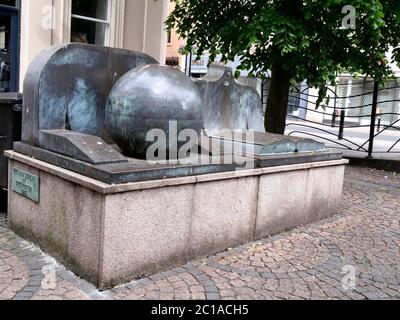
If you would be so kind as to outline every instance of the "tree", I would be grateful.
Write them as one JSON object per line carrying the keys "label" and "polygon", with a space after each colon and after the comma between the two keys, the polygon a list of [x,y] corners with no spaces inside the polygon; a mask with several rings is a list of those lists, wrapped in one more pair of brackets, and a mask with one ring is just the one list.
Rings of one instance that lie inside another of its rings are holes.
{"label": "tree", "polygon": [[235,56],[241,56],[239,70],[250,70],[253,76],[261,77],[271,70],[271,87],[265,119],[266,131],[276,133],[284,133],[285,129],[288,101],[291,85],[306,80],[309,86],[319,88],[318,106],[322,103],[327,92],[327,84],[335,85],[337,74],[345,71],[353,75],[368,75],[383,84],[386,79],[393,75],[389,64],[400,60],[400,0],[351,0],[351,7],[348,0],[178,0],[173,0],[177,5],[167,20],[167,27],[176,29],[180,36],[187,39],[186,52],[196,48],[194,53],[199,57],[208,50],[212,62],[217,56],[222,54],[222,62],[233,60]]}

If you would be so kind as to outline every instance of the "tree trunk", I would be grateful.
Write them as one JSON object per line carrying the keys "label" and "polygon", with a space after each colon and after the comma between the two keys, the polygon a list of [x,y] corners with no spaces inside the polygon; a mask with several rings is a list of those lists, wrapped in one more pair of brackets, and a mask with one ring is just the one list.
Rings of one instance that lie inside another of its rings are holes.
{"label": "tree trunk", "polygon": [[271,82],[265,118],[265,128],[267,132],[280,134],[284,134],[286,125],[286,120],[288,107],[291,76],[289,72],[281,67],[281,66],[275,63],[272,67],[272,73],[270,82]]}

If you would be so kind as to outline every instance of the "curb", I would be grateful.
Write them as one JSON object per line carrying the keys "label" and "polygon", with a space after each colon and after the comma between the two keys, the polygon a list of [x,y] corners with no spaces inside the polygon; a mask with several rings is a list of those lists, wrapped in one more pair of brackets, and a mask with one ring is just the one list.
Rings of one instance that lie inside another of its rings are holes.
{"label": "curb", "polygon": [[349,160],[351,166],[356,166],[376,169],[378,170],[382,170],[390,172],[395,172],[400,173],[400,161],[398,160],[388,160],[384,159],[368,158],[360,158],[354,157],[344,156],[344,158]]}

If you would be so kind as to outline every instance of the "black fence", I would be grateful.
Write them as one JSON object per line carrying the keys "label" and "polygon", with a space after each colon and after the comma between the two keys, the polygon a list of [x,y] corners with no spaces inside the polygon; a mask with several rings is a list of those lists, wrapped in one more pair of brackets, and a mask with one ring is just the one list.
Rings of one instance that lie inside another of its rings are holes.
{"label": "black fence", "polygon": [[[358,79],[342,77],[337,86],[328,88],[328,97],[317,110],[316,105],[319,93],[314,89],[310,88],[303,84],[291,89],[286,134],[311,138],[323,142],[330,148],[345,150],[349,152],[364,153],[371,157],[375,154],[400,154],[400,80],[389,81],[385,88],[380,88],[377,82],[369,79]],[[262,95],[264,107],[266,109],[269,91],[269,81],[265,80],[262,85]]]}

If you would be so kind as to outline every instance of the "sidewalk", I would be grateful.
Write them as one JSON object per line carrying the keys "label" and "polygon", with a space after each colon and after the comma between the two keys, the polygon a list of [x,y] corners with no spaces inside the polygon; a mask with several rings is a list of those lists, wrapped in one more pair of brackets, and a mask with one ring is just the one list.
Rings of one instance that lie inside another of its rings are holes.
{"label": "sidewalk", "polygon": [[[93,286],[78,278],[29,243],[22,240],[7,229],[4,215],[0,220],[0,299],[160,299],[164,300],[195,299],[340,299],[400,299],[400,175],[366,169],[348,167],[346,174],[345,188],[342,211],[333,218],[272,237],[259,242],[245,245],[205,259],[104,292],[97,291]],[[48,288],[50,282],[43,280],[42,267],[54,268],[56,276],[53,288]],[[345,289],[344,285],[350,285],[348,274],[353,268],[356,272],[354,289]]]}

